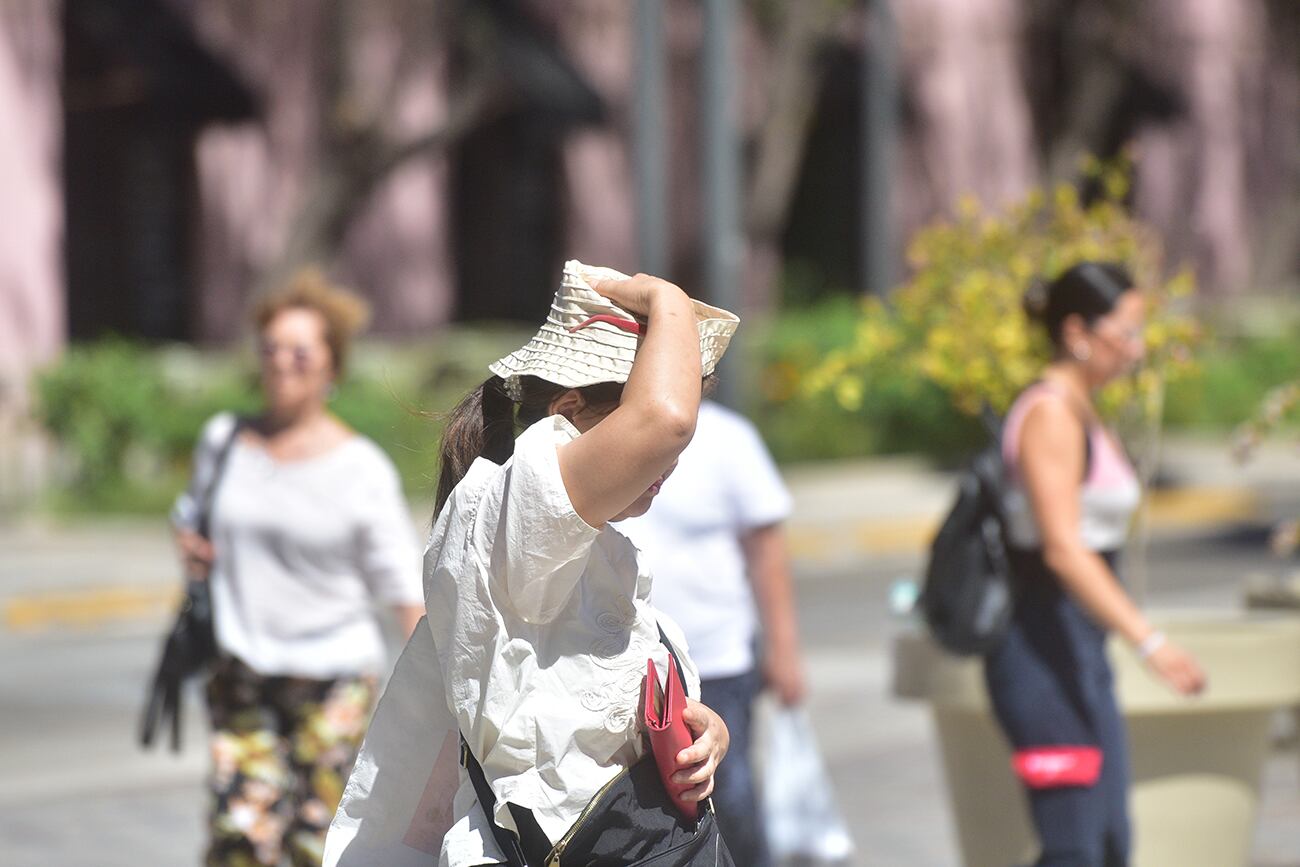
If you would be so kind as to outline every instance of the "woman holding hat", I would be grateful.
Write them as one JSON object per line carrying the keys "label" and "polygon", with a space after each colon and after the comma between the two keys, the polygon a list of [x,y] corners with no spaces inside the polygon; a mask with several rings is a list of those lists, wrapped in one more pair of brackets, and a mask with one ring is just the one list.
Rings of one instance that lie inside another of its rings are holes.
{"label": "woman holding hat", "polygon": [[[330,833],[326,865],[568,865],[593,863],[731,864],[708,808],[693,822],[672,813],[646,750],[639,718],[641,682],[650,659],[661,673],[677,658],[689,696],[699,696],[698,677],[678,628],[649,604],[651,580],[636,548],[613,525],[647,510],[693,434],[704,378],[712,373],[738,322],[734,315],[690,300],[676,285],[643,274],[633,277],[569,262],[546,324],[527,345],[491,366],[493,375],[453,409],[444,435],[437,515],[425,560],[427,627],[418,628],[392,675]],[[729,738],[718,715],[690,698],[682,715],[695,741],[674,757],[673,783],[687,785],[682,798],[689,803],[705,802]]]}

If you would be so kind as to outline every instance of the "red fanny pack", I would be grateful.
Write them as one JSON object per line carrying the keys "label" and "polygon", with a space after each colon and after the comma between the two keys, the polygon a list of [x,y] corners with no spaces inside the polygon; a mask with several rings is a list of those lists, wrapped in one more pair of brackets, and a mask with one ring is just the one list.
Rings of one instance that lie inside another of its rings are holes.
{"label": "red fanny pack", "polygon": [[1098,747],[1084,746],[1052,746],[1033,748],[1017,751],[1013,758],[1013,767],[1018,777],[1031,788],[1040,789],[1073,786],[1092,786],[1099,780],[1103,758],[1102,752]]}

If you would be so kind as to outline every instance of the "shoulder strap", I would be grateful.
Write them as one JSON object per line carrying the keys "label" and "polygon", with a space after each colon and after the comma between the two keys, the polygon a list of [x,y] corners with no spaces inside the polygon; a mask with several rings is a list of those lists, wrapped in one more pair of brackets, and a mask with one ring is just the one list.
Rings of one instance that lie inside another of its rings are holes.
{"label": "shoulder strap", "polygon": [[469,748],[462,733],[460,740],[460,758],[474,787],[479,803],[498,846],[506,857],[508,867],[543,867],[553,847],[529,809],[507,802],[507,806],[519,831],[517,835],[502,827],[494,820],[496,797],[480,764]]}
{"label": "shoulder strap", "polygon": [[[553,846],[529,809],[507,802],[507,806],[519,831],[517,835],[498,825],[494,820],[496,797],[480,764],[469,747],[462,733],[460,737],[460,760],[471,781],[481,808],[485,815],[495,840],[507,859],[507,867],[543,867]],[[658,626],[661,641],[667,649],[679,671],[683,672],[680,659],[662,627]]]}
{"label": "shoulder strap", "polygon": [[1092,468],[1093,458],[1093,447],[1092,428],[1085,424],[1084,449],[1084,464],[1082,477],[1085,481],[1090,477]]}
{"label": "shoulder strap", "polygon": [[987,401],[982,404],[980,414],[980,420],[992,443],[1000,443],[1002,436],[1005,419],[998,414]]}
{"label": "shoulder strap", "polygon": [[205,490],[200,506],[196,530],[204,538],[210,537],[210,522],[217,489],[223,476],[233,447],[245,423],[243,419],[237,416],[230,433],[223,443],[214,464],[213,474]]}
{"label": "shoulder strap", "polygon": [[682,679],[684,686],[686,681],[685,676],[685,671],[682,666],[680,658],[672,644],[668,638],[662,627],[657,624],[658,629],[661,641],[668,651]]}

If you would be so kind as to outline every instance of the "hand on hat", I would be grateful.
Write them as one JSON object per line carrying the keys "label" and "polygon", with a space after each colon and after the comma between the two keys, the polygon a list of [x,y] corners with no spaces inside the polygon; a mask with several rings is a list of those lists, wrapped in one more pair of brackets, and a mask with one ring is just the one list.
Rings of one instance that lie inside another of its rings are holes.
{"label": "hand on hat", "polygon": [[604,279],[591,284],[594,290],[628,312],[644,317],[649,315],[654,301],[657,297],[669,294],[686,295],[679,287],[663,279],[642,273],[637,274],[625,280]]}

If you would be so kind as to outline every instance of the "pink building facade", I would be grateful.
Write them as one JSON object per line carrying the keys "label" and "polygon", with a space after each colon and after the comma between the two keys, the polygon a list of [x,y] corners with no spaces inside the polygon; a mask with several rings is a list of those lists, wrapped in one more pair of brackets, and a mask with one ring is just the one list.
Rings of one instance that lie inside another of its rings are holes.
{"label": "pink building facade", "polygon": [[[0,224],[0,401],[20,407],[31,369],[56,355],[64,340],[114,330],[163,339],[226,341],[241,333],[245,306],[306,224],[303,217],[349,169],[339,143],[351,131],[389,144],[417,140],[456,118],[472,75],[463,37],[475,27],[432,0],[324,4],[309,0],[64,0],[10,0],[0,6],[0,106],[13,134],[0,138]],[[419,149],[380,177],[351,210],[325,264],[373,300],[378,333],[417,338],[460,316],[533,316],[550,293],[549,276],[568,255],[632,270],[638,266],[633,137],[633,4],[625,0],[520,0],[511,37],[599,98],[602,118],[551,123],[515,75],[448,146]],[[1126,137],[1138,144],[1136,207],[1166,233],[1172,260],[1193,262],[1210,292],[1285,285],[1298,270],[1297,154],[1300,150],[1300,81],[1295,65],[1300,17],[1289,4],[1267,0],[1149,0],[1131,25],[1141,50],[1126,46],[1139,73],[1177,97],[1170,117],[1134,114]],[[994,206],[1015,198],[1050,174],[1032,49],[1036,25],[1013,0],[918,0],[895,4],[903,109],[890,202],[897,259],[910,232],[969,193]],[[789,214],[819,216],[852,247],[857,215],[851,206],[860,138],[829,93],[853,94],[863,28],[855,6],[820,31],[808,61],[817,64],[803,133],[776,144],[795,155]],[[671,277],[694,286],[700,273],[699,49],[704,21],[695,0],[665,0]],[[783,24],[737,3],[735,119],[751,167],[762,155],[764,125],[780,102]],[[754,307],[772,304],[792,235],[779,227],[751,243],[747,291]],[[88,31],[78,15],[149,10],[157,28],[127,27],[128,39]],[[325,14],[334,7],[351,11],[342,36]],[[835,199],[809,190],[818,171]],[[816,139],[836,128],[842,136],[830,149]]]}

